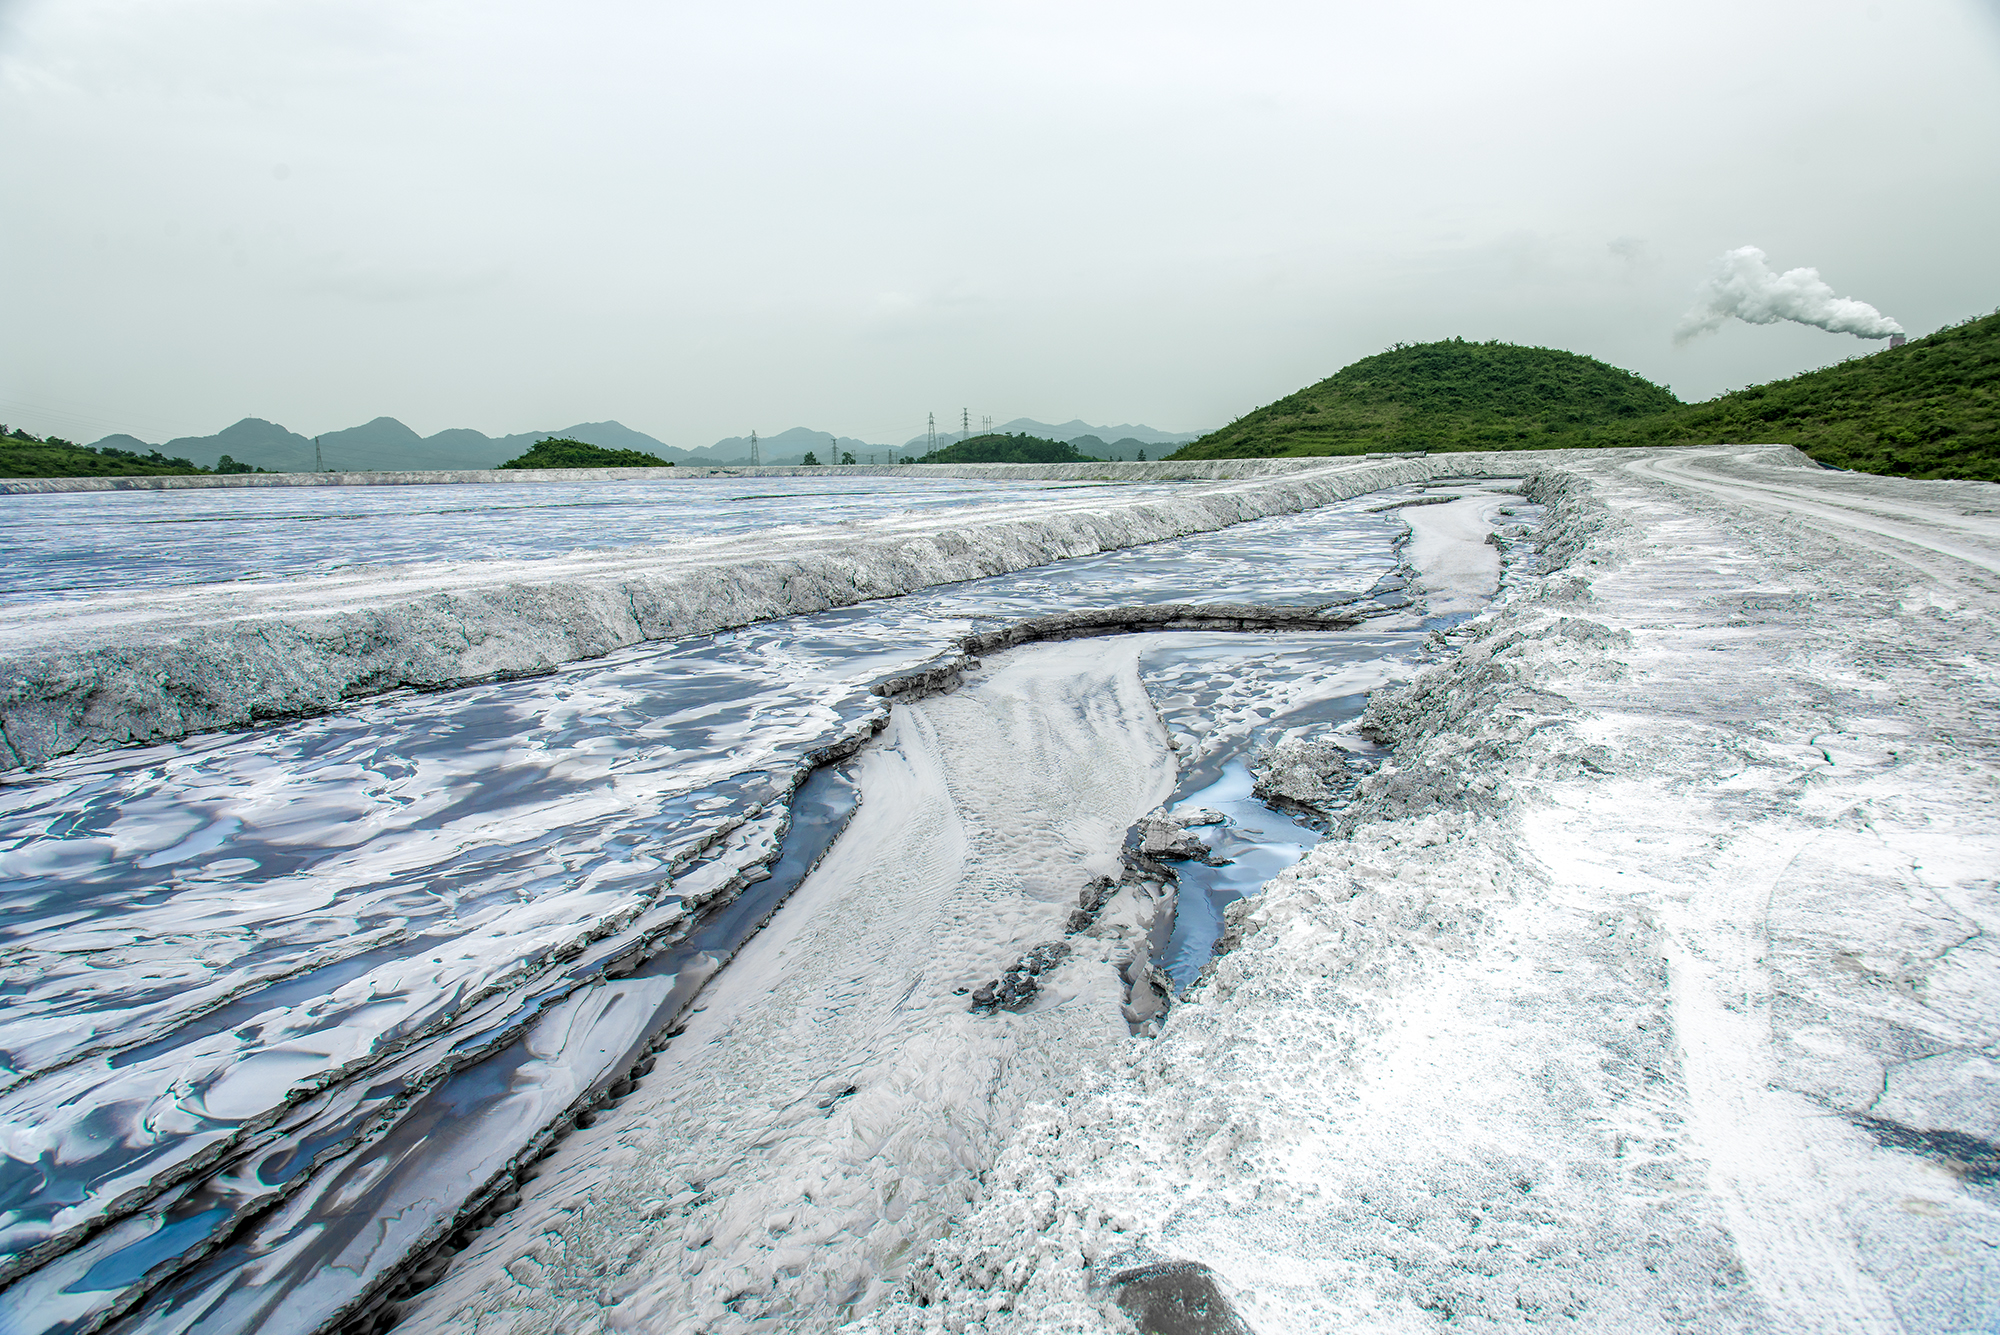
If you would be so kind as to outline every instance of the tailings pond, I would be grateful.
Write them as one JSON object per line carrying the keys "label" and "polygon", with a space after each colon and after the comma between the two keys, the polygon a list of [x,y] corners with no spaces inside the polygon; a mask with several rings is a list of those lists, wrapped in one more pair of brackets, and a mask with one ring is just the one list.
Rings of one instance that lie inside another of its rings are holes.
{"label": "tailings pond", "polygon": [[[770,989],[812,914],[866,916],[903,876],[916,899],[937,828],[909,815],[948,789],[964,843],[953,866],[980,866],[985,908],[959,917],[926,986],[968,1036],[1000,1034],[962,995],[1059,927],[1091,877],[1115,877],[1117,835],[1148,808],[1201,809],[1205,857],[1180,866],[1178,907],[1145,928],[1152,961],[1179,991],[1198,975],[1221,929],[1221,909],[1300,856],[1317,832],[1256,800],[1248,767],[1261,746],[1351,722],[1369,689],[1406,668],[1429,628],[1395,571],[1406,503],[1496,519],[1533,510],[1492,487],[1432,483],[1200,535],[711,636],[641,647],[535,679],[381,698],[291,725],[67,762],[0,786],[0,1154],[0,1332],[317,1330],[410,1283],[413,1257],[434,1281],[474,1218],[491,1221],[520,1201],[521,1168],[643,1077],[670,1085],[687,1040],[749,1064],[756,1079],[790,1078],[716,1025]],[[89,588],[306,574],[340,564],[656,541],[662,525],[754,528],[1025,496],[1033,488],[890,481],[730,481],[540,489],[525,513],[500,504],[496,488],[367,489],[368,496],[178,493],[172,514],[108,496],[7,499],[73,504],[126,543],[118,560],[20,509],[0,530],[10,598],[61,598]],[[890,705],[871,686],[953,652],[962,637],[1078,608],[1217,602],[1339,608],[1371,617],[1352,629],[1268,634],[1165,631],[1006,651],[947,694]],[[1109,955],[1034,1004],[1120,1006]],[[811,1076],[825,1107],[856,1105],[858,1084]],[[795,1277],[817,1264],[809,1248],[778,1268]],[[869,868],[899,838],[918,851]],[[457,489],[495,503],[454,513]],[[822,1304],[852,1311],[867,1285]]]}
{"label": "tailings pond", "polygon": [[[567,553],[714,538],[787,526],[829,527],[899,513],[939,513],[1104,487],[1111,484],[845,477],[836,472],[823,479],[786,476],[690,479],[686,481],[296,487],[0,495],[0,603],[24,603],[82,596],[96,591],[267,579],[436,560],[534,559]],[[1117,495],[1172,494],[1176,484],[1116,484]]]}

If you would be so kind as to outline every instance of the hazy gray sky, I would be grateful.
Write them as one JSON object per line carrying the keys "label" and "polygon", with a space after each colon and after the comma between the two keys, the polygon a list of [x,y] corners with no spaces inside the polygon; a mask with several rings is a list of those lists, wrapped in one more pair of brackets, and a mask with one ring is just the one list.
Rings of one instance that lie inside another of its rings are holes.
{"label": "hazy gray sky", "polygon": [[1262,3],[627,3],[614,0],[11,0],[0,15],[0,420],[88,440],[118,429],[155,441],[261,415],[310,434],[392,414],[425,433],[461,425],[497,433],[614,417],[677,446],[801,425],[897,443],[923,429],[925,412],[1213,427],[1392,343],[1460,335],[1566,347],[1636,370],[1694,399],[1880,347],[1796,325],[1726,327],[1677,349],[1671,336],[1710,260],[1734,246],[1759,245],[1775,269],[1805,266],[1918,333],[2000,307],[2000,9],[1993,0],[1605,0]]}

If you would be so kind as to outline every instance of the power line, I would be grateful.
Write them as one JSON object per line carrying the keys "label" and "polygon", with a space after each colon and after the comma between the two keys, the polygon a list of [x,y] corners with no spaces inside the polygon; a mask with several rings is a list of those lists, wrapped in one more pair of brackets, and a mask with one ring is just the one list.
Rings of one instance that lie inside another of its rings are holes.
{"label": "power line", "polygon": [[[42,417],[52,417],[81,425],[83,435],[89,431],[110,431],[121,435],[139,432],[160,437],[163,442],[179,434],[194,435],[193,429],[177,433],[160,426],[157,422],[137,423],[128,419],[114,418],[62,408],[10,399],[0,399],[0,409],[5,409],[11,417],[17,410]],[[65,429],[78,429],[74,426]]]}

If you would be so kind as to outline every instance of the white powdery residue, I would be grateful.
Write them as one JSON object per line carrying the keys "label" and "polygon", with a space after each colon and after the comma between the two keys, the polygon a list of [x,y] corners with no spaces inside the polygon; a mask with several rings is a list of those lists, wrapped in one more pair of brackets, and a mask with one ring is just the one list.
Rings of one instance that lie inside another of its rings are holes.
{"label": "white powdery residue", "polygon": [[[2000,838],[1989,787],[1996,682],[1983,627],[1957,610],[1995,604],[1985,573],[2000,534],[1947,488],[1927,518],[1925,492],[1760,464],[1719,449],[1579,465],[1537,495],[1552,505],[1544,549],[1569,561],[1454,637],[1459,652],[1373,702],[1366,725],[1396,749],[1367,781],[1339,836],[1231,914],[1233,944],[1148,1053],[1032,1117],[993,1173],[990,1198],[917,1266],[907,1297],[864,1323],[872,1331],[1124,1330],[1105,1281],[1120,1268],[1169,1257],[1206,1263],[1255,1330],[1884,1331],[1985,1331],[2000,1315],[2000,1212],[1990,1195],[1994,1032],[2000,1031]],[[1903,507],[1895,523],[1949,542],[1885,542],[1869,500]]]}
{"label": "white powdery residue", "polygon": [[[1476,834],[1436,815],[1400,829],[1365,828],[1346,847],[1326,846],[1233,917],[1248,939],[1223,959],[1128,1079],[1064,1108],[1001,1165],[995,1199],[930,1257],[910,1303],[884,1312],[881,1329],[1113,1329],[1094,1284],[1120,1267],[1163,1258],[1197,1259],[1221,1272],[1233,1302],[1257,1331],[1424,1331],[1446,1317],[1467,1323],[1576,1320],[1608,1280],[1661,1306],[1699,1307],[1727,1256],[1716,1227],[1687,1206],[1700,1172],[1674,1150],[1649,1077],[1667,1058],[1653,999],[1620,975],[1641,932],[1629,925],[1602,944],[1589,911],[1548,909]],[[1619,1072],[1600,1070],[1601,1045],[1634,1038],[1646,1051]],[[1624,1104],[1617,1126],[1594,1115],[1605,1101]],[[1018,1257],[998,1270],[981,1258]]]}
{"label": "white powdery residue", "polygon": [[1417,588],[1425,595],[1426,609],[1433,615],[1470,614],[1484,607],[1499,588],[1500,560],[1497,548],[1489,543],[1489,536],[1503,520],[1502,509],[1522,498],[1503,492],[1479,492],[1439,505],[1408,507],[1399,512],[1413,533],[1403,556],[1418,572]]}
{"label": "white powdery residue", "polygon": [[1137,635],[1148,656],[1147,685],[1173,737],[1183,771],[1219,753],[1238,748],[1272,720],[1314,704],[1362,694],[1408,671],[1407,664],[1420,636],[1344,633],[1334,642],[1323,632],[1258,634],[1249,639],[1233,632],[1168,632]]}

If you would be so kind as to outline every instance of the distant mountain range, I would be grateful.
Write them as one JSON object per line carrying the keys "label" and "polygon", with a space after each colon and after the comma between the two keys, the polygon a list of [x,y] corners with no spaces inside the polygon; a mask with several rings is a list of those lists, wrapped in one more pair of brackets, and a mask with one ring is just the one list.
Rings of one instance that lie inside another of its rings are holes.
{"label": "distant mountain range", "polygon": [[[1158,447],[1175,447],[1200,438],[1204,433],[1168,433],[1143,425],[1095,426],[1076,419],[1057,425],[1021,417],[992,429],[1002,434],[1020,434],[1073,443],[1081,453],[1094,458],[1131,461],[1143,450],[1151,458],[1157,459],[1166,451]],[[921,455],[927,447],[927,437],[919,436],[905,443],[904,452]],[[940,446],[962,439],[963,432],[939,432],[937,440]]]}
{"label": "distant mountain range", "polygon": [[[568,437],[605,448],[639,450],[675,462],[723,463],[736,461],[736,452],[690,451],[672,447],[614,421],[579,424],[555,430],[527,432],[494,438],[472,429],[449,429],[424,438],[395,418],[381,416],[364,425],[318,436],[318,456],[327,470],[368,471],[492,469],[549,437]],[[263,419],[246,418],[212,436],[178,438],[157,447],[124,435],[114,435],[94,443],[143,453],[150,449],[212,467],[221,455],[271,471],[309,472],[315,469],[315,440]]]}
{"label": "distant mountain range", "polygon": [[[379,417],[363,425],[318,436],[318,456],[324,468],[337,471],[380,471],[494,468],[548,437],[567,437],[609,449],[639,450],[676,463],[739,465],[749,462],[750,438],[734,436],[694,450],[673,447],[615,421],[584,423],[556,430],[527,432],[495,438],[471,429],[450,429],[425,437],[392,417]],[[119,433],[93,443],[143,454],[152,450],[212,467],[222,456],[271,471],[308,472],[315,468],[315,440],[263,419],[246,418],[212,436],[178,438],[156,445]],[[1168,434],[1143,426],[1095,427],[1077,420],[1058,426],[1017,418],[999,430],[1078,442],[1083,453],[1097,457],[1131,459],[1141,447],[1157,457],[1154,447],[1177,445],[1197,438],[1197,434]],[[809,450],[822,463],[835,463],[841,450],[854,453],[858,461],[887,463],[897,456],[922,454],[926,439],[918,436],[902,448],[796,427],[759,440],[759,462],[772,465],[798,464]],[[940,433],[940,444],[958,438]]]}
{"label": "distant mountain range", "polygon": [[[889,445],[836,436],[832,433],[796,427],[767,437],[760,436],[758,443],[758,461],[766,465],[794,465],[802,462],[804,454],[812,452],[820,464],[837,463],[839,450],[855,453],[858,462],[892,463],[896,453]],[[745,436],[725,438],[710,446],[683,453],[699,462],[747,463],[750,456],[750,438]]]}

